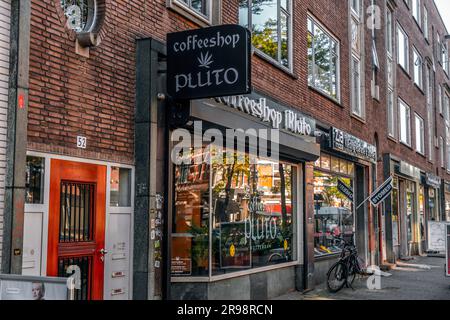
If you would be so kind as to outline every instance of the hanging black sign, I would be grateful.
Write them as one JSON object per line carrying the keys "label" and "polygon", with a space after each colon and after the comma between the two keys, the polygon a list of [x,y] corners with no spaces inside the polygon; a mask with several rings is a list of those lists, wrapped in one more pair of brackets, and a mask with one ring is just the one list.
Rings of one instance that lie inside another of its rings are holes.
{"label": "hanging black sign", "polygon": [[337,187],[340,192],[344,195],[351,201],[353,202],[353,191],[349,186],[339,179]]}
{"label": "hanging black sign", "polygon": [[245,94],[251,93],[251,36],[248,29],[238,25],[222,25],[213,27],[167,34],[167,87],[168,93],[173,99],[185,100]]}
{"label": "hanging black sign", "polygon": [[392,176],[386,180],[380,187],[373,192],[369,199],[372,204],[372,205],[377,206],[390,195],[393,189],[393,180]]}

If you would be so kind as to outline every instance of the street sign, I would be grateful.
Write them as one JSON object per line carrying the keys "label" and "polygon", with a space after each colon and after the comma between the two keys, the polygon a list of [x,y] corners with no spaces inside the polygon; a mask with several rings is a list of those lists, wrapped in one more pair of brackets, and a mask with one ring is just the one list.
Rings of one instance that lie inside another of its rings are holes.
{"label": "street sign", "polygon": [[373,192],[369,199],[372,204],[372,205],[377,206],[388,197],[391,193],[393,189],[393,184],[392,186],[393,178],[392,176],[386,180],[380,187]]}
{"label": "street sign", "polygon": [[354,197],[353,194],[353,190],[346,184],[342,181],[343,180],[338,179],[338,183],[337,187],[340,192],[346,196],[349,200],[353,202]]}
{"label": "street sign", "polygon": [[446,276],[449,277],[450,277],[450,224],[447,224],[446,229],[447,233],[446,231]]}
{"label": "street sign", "polygon": [[221,25],[212,27],[167,34],[167,87],[168,93],[173,99],[185,100],[246,94],[251,93],[251,35],[248,29],[238,25]]}

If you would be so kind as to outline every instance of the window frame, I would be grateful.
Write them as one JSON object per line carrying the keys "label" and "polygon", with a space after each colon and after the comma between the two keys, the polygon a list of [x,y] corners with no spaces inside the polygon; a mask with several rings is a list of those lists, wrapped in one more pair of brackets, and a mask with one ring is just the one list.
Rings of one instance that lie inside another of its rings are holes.
{"label": "window frame", "polygon": [[[401,25],[397,22],[396,32],[397,42],[397,63],[408,75],[410,72],[410,68],[409,63],[410,65],[410,56],[409,58],[410,52],[409,37],[408,35]],[[400,47],[401,45],[405,46],[406,44],[406,49],[404,46],[404,52],[405,56],[401,59],[400,54]],[[401,44],[400,42],[399,35],[399,31],[403,34],[405,42]],[[406,64],[404,67],[402,64],[402,60],[404,59],[406,58],[405,64]]]}
{"label": "window frame", "polygon": [[411,9],[413,17],[416,22],[419,26],[420,29],[422,29],[421,16],[422,15],[421,8],[421,0],[412,0]]}
{"label": "window frame", "polygon": [[[309,23],[308,20],[312,20],[314,29],[317,25],[325,35],[326,34],[330,39],[335,41],[337,49],[336,52],[336,97],[334,97],[330,94],[319,88],[315,85],[315,77],[313,71],[313,77],[312,84],[310,83],[309,78],[310,74],[308,69],[308,86],[313,88],[334,101],[341,104],[341,72],[340,68],[341,54],[341,44],[340,40],[336,37],[321,23],[308,11],[307,18],[307,24]],[[315,58],[314,49],[314,44],[313,47],[313,59]],[[309,29],[307,32],[309,33]],[[313,64],[314,66],[314,59]]]}
{"label": "window frame", "polygon": [[[252,47],[255,53],[262,58],[267,60],[272,63],[278,67],[291,73],[293,72],[293,56],[294,52],[293,47],[293,5],[293,0],[287,0],[288,5],[287,9],[282,8],[281,3],[282,0],[277,0],[277,27],[278,49],[277,55],[279,59],[275,59],[263,51],[259,49],[252,45]],[[288,37],[288,66],[283,65],[281,62],[281,48],[282,44],[281,29],[281,12],[284,12],[288,17],[288,31],[287,29]],[[251,6],[253,5],[251,0],[248,0],[248,13],[247,20],[248,28],[253,35],[253,30],[249,27],[253,25],[252,24],[253,17]]]}
{"label": "window frame", "polygon": [[[399,107],[399,130],[400,128],[399,140],[401,143],[409,147],[411,147],[412,140],[411,137],[411,107],[405,102],[400,98],[398,99]],[[407,112],[407,119],[404,119],[408,122],[404,124],[407,126],[406,131],[407,136],[406,138],[410,141],[405,141],[402,136],[403,123],[402,122],[402,107],[404,107]]]}
{"label": "window frame", "polygon": [[[208,237],[209,241],[208,262],[208,275],[202,276],[178,276],[172,275],[169,270],[169,278],[171,283],[189,283],[193,282],[204,283],[212,283],[224,280],[237,278],[254,274],[281,269],[297,265],[302,262],[301,245],[301,240],[304,233],[301,226],[302,217],[304,214],[304,209],[297,203],[302,203],[303,199],[302,195],[304,190],[303,181],[303,162],[295,162],[288,159],[281,158],[277,161],[290,165],[292,169],[293,178],[292,182],[292,204],[296,206],[293,208],[293,221],[292,226],[294,235],[293,236],[294,241],[292,242],[294,246],[293,251],[294,259],[287,262],[237,271],[219,275],[213,275],[212,264],[213,258],[212,258],[213,220],[210,215],[208,224],[209,226]],[[175,212],[175,182],[174,177],[176,164],[171,164],[169,173],[170,179],[169,183],[172,187],[171,195],[169,199],[169,206],[168,215],[172,218]],[[212,200],[212,180],[211,178],[213,170],[210,170],[209,187],[209,196]],[[170,237],[173,236],[172,228],[170,228]],[[213,203],[209,203],[211,213],[211,207]],[[169,147],[173,150],[173,144]],[[272,160],[263,158],[263,160]]]}
{"label": "window frame", "polygon": [[[419,114],[415,113],[414,114],[414,121],[415,139],[416,137],[415,144],[415,148],[416,152],[422,155],[425,155],[425,134],[424,130],[425,130],[424,124],[424,120]],[[419,144],[420,142],[420,146],[418,144],[418,133],[420,138]],[[418,123],[419,120],[419,124],[420,128],[417,127]]]}
{"label": "window frame", "polygon": [[[361,60],[356,55],[352,54],[351,59],[351,82],[350,86],[351,90],[351,106],[352,114],[358,117],[363,119],[365,116],[365,112],[363,108],[362,97],[361,83],[362,79],[361,71],[362,67],[361,64]],[[358,76],[358,85],[355,92],[354,89],[355,89],[353,85],[355,80],[356,72]],[[358,67],[358,70],[355,70],[355,63]],[[359,113],[355,111],[358,106]],[[359,103],[357,107],[355,103]]]}
{"label": "window frame", "polygon": [[[423,90],[423,59],[421,55],[415,46],[413,46],[413,80],[416,85],[422,90]],[[417,65],[417,64],[416,60],[419,59],[420,61],[420,65]],[[419,82],[418,84],[416,80],[420,81]],[[417,70],[419,74],[417,75]],[[418,79],[415,77],[418,76]]]}

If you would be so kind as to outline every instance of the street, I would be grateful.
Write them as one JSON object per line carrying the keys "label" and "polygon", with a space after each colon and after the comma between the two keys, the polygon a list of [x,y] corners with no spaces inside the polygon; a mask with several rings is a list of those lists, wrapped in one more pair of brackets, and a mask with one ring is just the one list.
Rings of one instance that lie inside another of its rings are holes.
{"label": "street", "polygon": [[450,300],[450,278],[446,278],[444,274],[444,269],[445,259],[434,257],[415,257],[414,260],[406,262],[399,262],[397,266],[388,272],[391,276],[381,278],[381,290],[369,290],[366,285],[367,281],[367,277],[355,279],[354,290],[345,287],[339,292],[335,294],[329,293],[325,284],[307,293],[303,294],[299,292],[290,293],[280,297],[276,300],[378,300]]}

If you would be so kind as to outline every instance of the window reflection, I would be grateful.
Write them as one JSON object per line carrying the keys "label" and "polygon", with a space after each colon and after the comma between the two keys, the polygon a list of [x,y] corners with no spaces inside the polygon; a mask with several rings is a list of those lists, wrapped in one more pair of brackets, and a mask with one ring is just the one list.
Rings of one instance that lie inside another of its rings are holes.
{"label": "window reflection", "polygon": [[209,268],[209,219],[212,219],[211,242],[211,275],[217,275],[286,262],[294,260],[293,241],[294,241],[293,228],[294,221],[293,194],[294,167],[290,164],[259,159],[254,164],[250,163],[248,155],[228,152],[229,156],[234,157],[235,162],[231,164],[216,160],[211,166],[207,164],[195,165],[181,165],[175,167],[175,212],[172,243],[172,276],[207,276]]}
{"label": "window reflection", "polygon": [[45,159],[40,157],[27,156],[26,173],[26,203],[31,204],[42,204],[44,199],[43,200],[44,192],[44,175]]}

